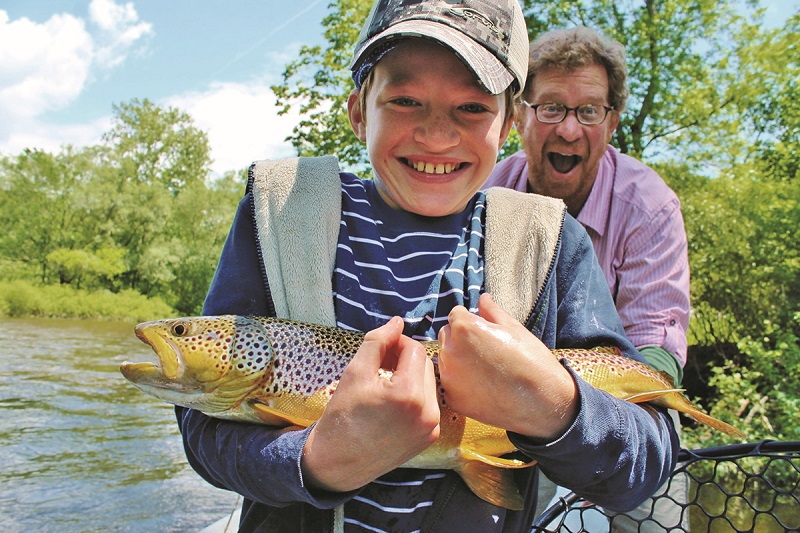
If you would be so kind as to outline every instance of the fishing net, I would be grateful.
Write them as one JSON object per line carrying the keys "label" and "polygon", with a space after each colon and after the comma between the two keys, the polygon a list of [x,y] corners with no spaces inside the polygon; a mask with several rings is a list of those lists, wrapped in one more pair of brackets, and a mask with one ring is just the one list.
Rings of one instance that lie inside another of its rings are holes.
{"label": "fishing net", "polygon": [[[618,529],[643,533],[660,532],[705,532],[714,533],[745,532],[771,533],[775,532],[800,531],[800,441],[767,441],[755,443],[731,445],[697,450],[681,450],[678,464],[663,491],[653,499],[650,514],[636,519],[609,512],[571,493],[558,498],[535,522],[531,533],[602,533]],[[688,483],[688,501],[677,501],[669,495],[669,483]],[[666,520],[662,511],[656,519],[652,509],[660,505],[671,509]]]}

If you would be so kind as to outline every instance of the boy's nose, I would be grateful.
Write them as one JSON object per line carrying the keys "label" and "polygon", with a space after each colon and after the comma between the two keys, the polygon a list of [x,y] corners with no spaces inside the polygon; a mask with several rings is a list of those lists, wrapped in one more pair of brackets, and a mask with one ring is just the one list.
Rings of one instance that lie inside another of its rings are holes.
{"label": "boy's nose", "polygon": [[434,151],[439,151],[454,146],[459,143],[460,136],[456,126],[453,122],[451,118],[444,113],[436,114],[432,114],[421,124],[416,128],[415,135],[415,140]]}

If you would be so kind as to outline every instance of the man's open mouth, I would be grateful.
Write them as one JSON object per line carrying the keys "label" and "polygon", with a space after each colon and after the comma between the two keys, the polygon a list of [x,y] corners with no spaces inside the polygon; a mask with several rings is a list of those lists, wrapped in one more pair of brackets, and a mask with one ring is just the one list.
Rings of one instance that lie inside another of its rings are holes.
{"label": "man's open mouth", "polygon": [[424,172],[430,174],[447,174],[460,169],[463,165],[463,163],[437,163],[418,161],[413,161],[409,159],[401,159],[408,166],[420,172]]}
{"label": "man's open mouth", "polygon": [[578,165],[583,159],[577,155],[567,155],[556,152],[548,152],[547,157],[554,169],[560,173],[568,173]]}

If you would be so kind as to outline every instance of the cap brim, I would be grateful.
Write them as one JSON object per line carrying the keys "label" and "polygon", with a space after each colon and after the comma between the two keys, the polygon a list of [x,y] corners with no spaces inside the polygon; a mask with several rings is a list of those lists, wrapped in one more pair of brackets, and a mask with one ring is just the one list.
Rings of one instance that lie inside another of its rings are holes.
{"label": "cap brim", "polygon": [[377,44],[388,38],[407,37],[417,37],[429,39],[439,42],[452,50],[468,67],[477,77],[483,87],[491,94],[498,94],[506,90],[514,80],[514,77],[498,58],[481,45],[465,34],[443,23],[426,20],[414,19],[401,22],[390,27],[364,42],[356,52],[351,64],[351,68],[358,64],[362,58],[368,57],[368,52]]}

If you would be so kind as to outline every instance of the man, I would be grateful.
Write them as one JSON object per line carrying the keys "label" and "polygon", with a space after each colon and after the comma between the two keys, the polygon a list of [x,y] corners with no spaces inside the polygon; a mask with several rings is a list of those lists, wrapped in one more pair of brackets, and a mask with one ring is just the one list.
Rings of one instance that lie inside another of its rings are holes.
{"label": "man", "polygon": [[[498,163],[484,188],[500,186],[564,199],[568,210],[587,230],[628,337],[652,366],[673,376],[677,385],[681,382],[686,359],[689,312],[689,276],[687,243],[678,197],[651,168],[608,145],[627,102],[625,51],[619,43],[585,27],[547,32],[531,44],[526,87],[516,109],[515,121],[525,149]],[[651,502],[647,501],[640,510],[649,512]]]}

